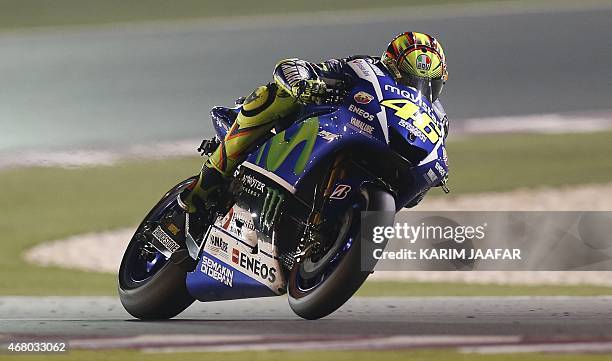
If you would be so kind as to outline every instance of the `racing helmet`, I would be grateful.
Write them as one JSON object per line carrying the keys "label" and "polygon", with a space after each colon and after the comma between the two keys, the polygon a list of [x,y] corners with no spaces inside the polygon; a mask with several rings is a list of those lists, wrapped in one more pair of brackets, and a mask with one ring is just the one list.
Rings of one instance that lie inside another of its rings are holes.
{"label": "racing helmet", "polygon": [[381,57],[381,61],[387,67],[398,83],[414,88],[427,98],[432,102],[438,98],[448,77],[446,60],[442,46],[435,38],[428,34],[416,32],[405,32],[398,35],[391,41]]}

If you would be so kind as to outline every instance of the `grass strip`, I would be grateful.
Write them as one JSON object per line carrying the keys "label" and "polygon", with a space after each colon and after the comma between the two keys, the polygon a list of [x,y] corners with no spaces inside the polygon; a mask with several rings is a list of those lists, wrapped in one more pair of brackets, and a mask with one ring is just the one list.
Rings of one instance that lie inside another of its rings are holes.
{"label": "grass strip", "polygon": [[[57,168],[25,168],[0,171],[0,266],[0,295],[106,295],[115,293],[115,276],[54,268],[44,268],[25,263],[21,256],[26,249],[42,242],[84,233],[107,230],[137,224],[162,194],[174,184],[196,172],[200,166],[201,158],[195,157],[184,159],[132,161],[113,166],[69,169]],[[612,181],[612,162],[608,161],[612,150],[612,132],[563,135],[505,135],[471,138],[449,143],[452,194],[457,195],[487,191],[502,191],[512,189],[608,182]],[[434,291],[430,287],[408,284],[397,289],[396,294],[427,295]],[[574,294],[584,287],[557,288],[552,294]],[[535,288],[519,288],[514,294],[543,294]],[[490,287],[469,286],[476,296]],[[609,291],[594,288],[593,295]],[[460,292],[460,288],[453,288],[453,292],[446,293]],[[391,291],[381,290],[386,296]],[[90,252],[97,252],[94,246]]]}

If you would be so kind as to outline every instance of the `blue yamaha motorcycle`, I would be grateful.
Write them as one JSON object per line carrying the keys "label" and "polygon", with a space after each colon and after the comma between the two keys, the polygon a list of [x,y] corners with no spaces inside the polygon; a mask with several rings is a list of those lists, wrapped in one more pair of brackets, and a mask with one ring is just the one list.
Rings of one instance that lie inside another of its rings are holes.
{"label": "blue yamaha motorcycle", "polygon": [[[184,244],[176,243],[168,232],[176,234],[184,230],[174,227],[162,227],[169,214],[177,212],[176,196],[186,187],[196,181],[197,177],[189,178],[172,188],[147,215],[132,238],[123,257],[119,273],[119,293],[122,304],[132,316],[142,319],[166,319],[176,316],[197,299],[203,302],[288,294],[289,305],[296,314],[307,319],[318,319],[335,311],[354,294],[371,273],[361,260],[363,250],[371,246],[371,236],[361,234],[362,211],[374,218],[368,221],[381,224],[392,222],[387,215],[393,215],[402,208],[416,204],[428,189],[435,186],[445,186],[448,170],[445,143],[447,128],[446,119],[440,119],[429,101],[417,90],[399,84],[362,58],[348,62],[356,77],[349,93],[339,105],[306,105],[298,117],[279,124],[268,138],[252,150],[238,169],[201,237],[191,237],[187,229]],[[234,109],[215,107],[211,113],[217,139],[223,139],[240,109],[239,105]],[[208,154],[214,149],[210,142],[199,149]]]}

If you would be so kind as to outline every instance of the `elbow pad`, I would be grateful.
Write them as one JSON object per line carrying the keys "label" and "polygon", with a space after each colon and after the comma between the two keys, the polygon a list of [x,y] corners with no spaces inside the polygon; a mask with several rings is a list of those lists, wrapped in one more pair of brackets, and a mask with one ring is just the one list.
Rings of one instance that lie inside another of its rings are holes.
{"label": "elbow pad", "polygon": [[294,94],[294,90],[300,81],[307,80],[318,79],[318,76],[311,64],[303,60],[292,58],[294,59],[286,59],[279,62],[274,69],[273,76],[275,83],[282,89],[296,99],[297,94]]}

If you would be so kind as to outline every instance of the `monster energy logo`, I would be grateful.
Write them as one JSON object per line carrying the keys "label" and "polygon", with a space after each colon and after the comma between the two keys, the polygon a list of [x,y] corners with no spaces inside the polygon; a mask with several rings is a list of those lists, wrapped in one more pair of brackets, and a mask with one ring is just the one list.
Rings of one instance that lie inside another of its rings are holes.
{"label": "monster energy logo", "polygon": [[266,147],[262,146],[255,163],[262,166],[266,169],[273,172],[279,168],[295,148],[304,143],[304,146],[295,164],[294,171],[295,174],[301,174],[304,170],[312,152],[316,140],[319,127],[319,118],[312,118],[302,123],[296,133],[288,141],[285,137],[286,131],[281,132],[270,139],[267,153],[264,164],[262,164],[263,153]]}
{"label": "monster energy logo", "polygon": [[260,216],[260,223],[263,229],[267,231],[273,223],[277,218],[279,211],[281,205],[284,199],[284,194],[278,190],[267,187],[264,202]]}

